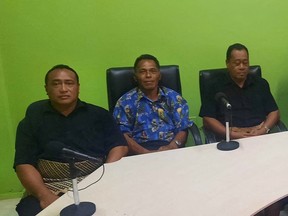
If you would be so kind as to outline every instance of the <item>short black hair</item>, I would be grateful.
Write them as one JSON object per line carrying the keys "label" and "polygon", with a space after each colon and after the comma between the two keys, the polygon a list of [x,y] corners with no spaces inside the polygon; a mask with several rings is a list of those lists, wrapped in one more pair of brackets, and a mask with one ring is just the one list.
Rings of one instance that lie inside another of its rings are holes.
{"label": "short black hair", "polygon": [[235,43],[235,44],[230,45],[227,50],[226,55],[226,61],[229,61],[230,57],[231,59],[231,54],[233,50],[244,50],[246,51],[248,56],[249,56],[249,53],[247,47],[244,45],[239,43]]}
{"label": "short black hair", "polygon": [[78,84],[79,82],[79,77],[77,73],[74,69],[67,65],[63,64],[59,64],[54,66],[46,73],[45,78],[45,83],[47,86],[48,80],[48,75],[53,71],[57,69],[66,69],[71,71],[75,74],[77,82]]}
{"label": "short black hair", "polygon": [[136,69],[138,65],[138,63],[142,60],[153,60],[155,63],[157,68],[160,69],[160,65],[158,60],[155,56],[148,54],[144,54],[140,55],[135,61],[134,66],[134,70],[136,73]]}

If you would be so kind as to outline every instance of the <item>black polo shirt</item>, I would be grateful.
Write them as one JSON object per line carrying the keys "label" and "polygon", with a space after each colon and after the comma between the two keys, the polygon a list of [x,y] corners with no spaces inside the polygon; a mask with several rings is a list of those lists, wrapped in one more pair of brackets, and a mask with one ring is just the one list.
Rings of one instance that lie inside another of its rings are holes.
{"label": "black polo shirt", "polygon": [[19,124],[17,130],[16,138],[14,167],[20,164],[29,164],[36,165],[39,158],[44,159],[63,162],[67,162],[63,157],[53,153],[47,146],[52,141],[60,142],[69,148],[91,156],[105,158],[113,147],[121,145],[127,145],[125,139],[119,129],[113,118],[108,111],[100,107],[83,102],[78,99],[77,107],[72,113],[67,116],[62,115],[52,107],[49,100],[43,100],[31,104],[27,109],[25,117]]}
{"label": "black polo shirt", "polygon": [[215,118],[225,125],[225,118],[226,108],[220,103],[216,102],[215,96],[218,92],[222,92],[226,95],[229,102],[232,106],[232,126],[239,127],[248,127],[255,126],[259,124],[263,121],[265,121],[266,117],[270,112],[278,110],[278,107],[270,91],[269,83],[264,79],[260,77],[254,75],[248,74],[248,75],[243,87],[241,88],[233,81],[228,73],[227,74],[212,81],[210,89],[206,89],[207,95],[202,98],[202,103],[199,116],[204,117],[210,117]]}

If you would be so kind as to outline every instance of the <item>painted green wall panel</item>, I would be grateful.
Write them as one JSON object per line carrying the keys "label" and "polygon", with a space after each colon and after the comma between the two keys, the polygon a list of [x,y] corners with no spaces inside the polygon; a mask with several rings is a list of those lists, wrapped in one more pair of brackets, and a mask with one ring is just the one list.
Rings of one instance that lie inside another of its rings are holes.
{"label": "painted green wall panel", "polygon": [[81,2],[73,0],[49,0],[45,1],[33,0],[0,0],[0,37],[1,65],[0,69],[1,87],[0,95],[4,103],[0,114],[5,123],[6,127],[1,126],[0,140],[5,152],[4,165],[0,165],[6,173],[0,172],[0,182],[5,181],[9,182],[6,188],[0,188],[0,194],[5,194],[21,188],[12,169],[13,153],[16,126],[23,117],[27,106],[32,102],[46,97],[44,90],[44,74],[54,65],[60,63],[68,64],[79,72],[81,87],[81,99],[107,108],[106,81],[105,73],[107,68],[117,66],[132,66],[136,57],[144,53],[150,53],[157,56],[161,64],[176,64],[180,65],[183,92],[183,96],[187,99],[190,107],[190,115],[201,126],[201,119],[197,117],[200,106],[198,75],[199,70],[208,68],[225,67],[225,53],[229,44],[236,42],[242,42],[249,47],[251,64],[258,64],[262,66],[263,76],[269,81],[271,89],[280,108],[283,121],[288,124],[288,98],[287,73],[288,31],[286,27],[288,19],[287,11],[288,2],[284,0],[253,0],[234,1],[228,0],[177,0],[128,0],[124,1],[114,0],[86,0]]}
{"label": "painted green wall panel", "polygon": [[5,79],[5,75],[3,70],[1,58],[1,48],[0,51],[0,96],[1,100],[0,107],[0,120],[1,118],[0,131],[1,148],[0,155],[1,160],[0,167],[0,182],[1,186],[0,191],[0,200],[1,198],[1,194],[13,194],[18,192],[22,190],[22,187],[19,182],[14,171],[12,169],[13,164],[14,146],[15,135],[14,128],[11,121],[10,108],[8,101],[6,87]]}

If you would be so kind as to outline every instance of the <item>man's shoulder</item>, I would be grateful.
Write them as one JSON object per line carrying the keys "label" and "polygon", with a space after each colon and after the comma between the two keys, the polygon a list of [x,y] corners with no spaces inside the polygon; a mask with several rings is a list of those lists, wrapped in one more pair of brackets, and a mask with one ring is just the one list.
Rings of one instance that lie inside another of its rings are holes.
{"label": "man's shoulder", "polygon": [[120,98],[127,97],[127,96],[136,95],[138,91],[137,92],[138,88],[137,87],[130,89],[130,90],[123,94]]}
{"label": "man's shoulder", "polygon": [[49,100],[48,99],[44,99],[42,100],[36,101],[32,103],[27,107],[24,119],[22,120],[26,120],[25,119],[33,122],[37,122],[41,121],[42,118],[41,117],[45,111],[49,110],[50,104]]}
{"label": "man's shoulder", "polygon": [[248,76],[251,81],[256,84],[265,85],[269,84],[268,82],[265,78],[252,74],[254,75],[250,74]]}
{"label": "man's shoulder", "polygon": [[80,102],[81,104],[81,106],[85,107],[90,110],[105,112],[108,112],[108,110],[100,106],[90,103],[82,101]]}
{"label": "man's shoulder", "polygon": [[138,97],[138,93],[137,89],[139,88],[134,88],[130,90],[122,95],[118,100],[118,102],[122,102],[127,101],[134,100]]}
{"label": "man's shoulder", "polygon": [[30,112],[41,111],[49,106],[49,101],[48,99],[44,99],[42,100],[36,101],[30,104],[27,108],[27,112]]}
{"label": "man's shoulder", "polygon": [[97,115],[104,116],[110,113],[109,112],[107,109],[106,109],[97,105],[81,101],[82,107],[84,107],[88,112],[88,113]]}
{"label": "man's shoulder", "polygon": [[228,75],[228,71],[227,73],[220,74],[215,77],[215,78],[210,80],[210,83],[215,86],[219,86],[228,85],[232,83],[233,83],[233,81],[229,74]]}
{"label": "man's shoulder", "polygon": [[180,104],[184,105],[182,104],[187,104],[187,102],[185,98],[183,98],[183,96],[181,94],[174,90],[166,87],[161,86],[163,87],[160,88],[162,93],[161,92],[162,97],[166,98],[169,103],[176,103]]}
{"label": "man's shoulder", "polygon": [[165,97],[172,98],[170,99],[175,99],[184,98],[181,95],[181,94],[174,90],[166,87],[165,86],[161,86],[160,89],[160,94]]}
{"label": "man's shoulder", "polygon": [[158,87],[160,88],[163,93],[164,94],[169,95],[170,94],[175,95],[179,95],[181,94],[176,91],[170,88],[163,86]]}

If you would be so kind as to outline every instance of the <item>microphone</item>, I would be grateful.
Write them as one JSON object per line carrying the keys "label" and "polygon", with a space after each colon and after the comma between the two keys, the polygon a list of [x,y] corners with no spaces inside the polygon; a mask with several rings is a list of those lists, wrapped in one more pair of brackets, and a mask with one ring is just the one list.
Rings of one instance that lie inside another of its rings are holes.
{"label": "microphone", "polygon": [[226,108],[230,110],[232,107],[232,105],[228,102],[227,97],[223,92],[219,92],[215,95],[215,99],[217,102],[221,102]]}
{"label": "microphone", "polygon": [[[231,141],[230,138],[229,122],[228,111],[226,111],[225,116],[225,122],[226,136],[226,140],[224,140],[220,141],[217,145],[217,149],[224,151],[228,151],[236,149],[239,147],[239,142],[235,141]],[[227,110],[231,110],[232,107],[228,100],[226,96],[223,92],[219,92],[215,95],[215,99],[217,102],[221,102],[227,109]],[[232,118],[232,116],[229,117]]]}
{"label": "microphone", "polygon": [[[80,202],[79,197],[79,195],[77,183],[77,179],[78,171],[81,171],[75,167],[75,162],[74,160],[69,162],[70,174],[72,181],[73,190],[74,204],[67,206],[61,210],[60,215],[61,216],[81,216],[85,215],[89,216],[94,214],[96,211],[96,206],[94,203],[90,202]],[[52,141],[47,144],[46,149],[50,154],[60,157],[70,158],[73,159],[88,160],[96,162],[103,164],[102,160],[76,151],[74,151],[65,146],[62,142],[56,141]]]}
{"label": "microphone", "polygon": [[69,158],[72,159],[87,160],[99,163],[103,163],[102,159],[96,158],[73,150],[68,148],[68,147],[61,142],[57,141],[52,141],[48,143],[46,148],[47,152],[49,152],[54,155],[61,157]]}

